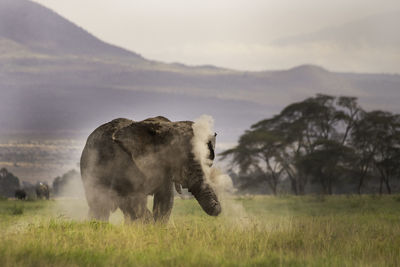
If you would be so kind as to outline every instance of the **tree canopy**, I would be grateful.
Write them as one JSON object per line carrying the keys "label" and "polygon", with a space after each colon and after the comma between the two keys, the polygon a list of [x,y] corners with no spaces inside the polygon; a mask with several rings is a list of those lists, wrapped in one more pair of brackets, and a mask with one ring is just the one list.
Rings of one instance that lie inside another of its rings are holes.
{"label": "tree canopy", "polygon": [[16,190],[20,189],[20,184],[19,179],[10,172],[5,168],[1,168],[3,169],[0,169],[0,196],[7,197],[14,197]]}
{"label": "tree canopy", "polygon": [[274,195],[278,192],[278,185],[283,181],[289,182],[291,190],[294,194],[305,194],[307,185],[318,185],[320,192],[326,194],[332,194],[340,191],[340,185],[346,184],[350,186],[357,184],[357,192],[361,193],[366,177],[377,177],[379,182],[379,192],[382,193],[384,184],[387,192],[391,194],[391,180],[399,178],[400,142],[400,119],[399,115],[383,111],[366,111],[361,108],[356,98],[343,96],[338,97],[319,94],[302,101],[290,104],[275,116],[260,121],[251,126],[240,138],[237,147],[221,152],[222,158],[230,158],[232,165],[232,171],[236,167],[238,177],[248,177],[252,175],[256,175],[266,182]]}

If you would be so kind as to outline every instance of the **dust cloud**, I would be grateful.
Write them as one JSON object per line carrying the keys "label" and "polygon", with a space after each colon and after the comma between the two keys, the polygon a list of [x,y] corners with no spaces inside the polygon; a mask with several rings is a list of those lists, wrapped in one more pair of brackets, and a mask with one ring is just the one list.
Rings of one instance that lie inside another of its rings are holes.
{"label": "dust cloud", "polygon": [[[194,121],[192,126],[194,134],[192,140],[192,151],[196,159],[200,164],[204,173],[206,181],[214,190],[218,197],[222,208],[222,212],[220,216],[226,221],[243,226],[250,224],[249,216],[240,202],[235,201],[235,194],[236,190],[233,185],[231,177],[224,172],[221,168],[215,165],[211,166],[212,161],[209,158],[210,151],[207,144],[211,140],[215,146],[215,139],[213,126],[215,120],[210,116],[204,115]],[[88,220],[88,207],[80,174],[79,172],[77,176],[67,182],[63,187],[56,198],[56,203],[55,211],[58,216],[66,219],[79,220]],[[147,166],[154,166],[154,159],[148,157],[138,158],[138,166],[143,170],[153,170]],[[110,217],[109,222],[114,223],[122,223],[124,220],[122,213],[118,208],[116,212],[112,212]],[[92,166],[97,157],[96,153],[91,150],[90,161],[89,165]],[[151,196],[148,203],[151,204]]]}
{"label": "dust cloud", "polygon": [[222,216],[229,221],[239,224],[243,226],[250,223],[249,217],[241,203],[236,202],[234,194],[236,190],[233,185],[232,179],[228,174],[224,173],[220,167],[210,164],[209,155],[210,152],[208,148],[207,143],[214,138],[214,119],[208,115],[203,115],[196,119],[192,127],[194,134],[192,141],[193,151],[196,160],[199,161],[206,178],[206,182],[214,189],[218,197],[222,207]]}
{"label": "dust cloud", "polygon": [[80,177],[80,173],[76,173],[78,174],[67,180],[65,184],[61,187],[59,191],[55,197],[55,204],[54,211],[58,217],[65,219],[81,220],[85,220],[87,218],[88,208],[85,197],[82,181]]}

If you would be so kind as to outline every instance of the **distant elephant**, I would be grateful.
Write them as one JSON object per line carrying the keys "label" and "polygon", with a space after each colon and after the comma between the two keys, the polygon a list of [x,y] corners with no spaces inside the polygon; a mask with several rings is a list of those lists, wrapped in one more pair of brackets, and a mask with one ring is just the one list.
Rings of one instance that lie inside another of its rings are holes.
{"label": "distant elephant", "polygon": [[20,200],[25,200],[27,198],[27,194],[26,194],[25,190],[21,189],[17,189],[15,192],[15,198],[19,199]]}
{"label": "distant elephant", "polygon": [[[181,187],[186,188],[192,193],[206,213],[212,216],[217,216],[221,211],[221,206],[215,193],[209,184],[205,182],[205,175],[198,160],[196,160],[192,151],[192,140],[194,135],[191,121],[172,122],[164,117],[159,116],[138,122],[122,118],[116,119],[100,126],[90,134],[83,150],[80,163],[82,179],[89,208],[89,216],[94,219],[107,221],[111,212],[120,207],[127,220],[140,219],[144,221],[168,221],[174,201],[173,185],[181,194]],[[213,134],[205,145],[209,150],[209,159],[210,165],[214,157],[215,137]],[[147,208],[147,195],[154,195],[153,214]]]}
{"label": "distant elephant", "polygon": [[48,200],[50,195],[50,190],[48,185],[44,183],[40,182],[39,184],[38,182],[35,188],[36,193],[37,197],[37,198],[41,199],[44,198]]}

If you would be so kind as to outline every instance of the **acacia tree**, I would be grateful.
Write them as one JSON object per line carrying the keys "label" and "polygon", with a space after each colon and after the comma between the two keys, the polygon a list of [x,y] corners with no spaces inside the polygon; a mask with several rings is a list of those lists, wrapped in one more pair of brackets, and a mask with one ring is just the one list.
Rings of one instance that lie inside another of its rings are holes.
{"label": "acacia tree", "polygon": [[332,140],[320,140],[315,144],[315,148],[312,153],[307,154],[300,158],[297,167],[310,176],[313,182],[320,184],[323,194],[333,194],[333,185],[339,181],[341,177],[346,176],[346,174],[350,172],[352,159],[354,155],[352,149],[343,145],[339,142]]}
{"label": "acacia tree", "polygon": [[373,158],[376,152],[377,148],[377,144],[375,141],[379,138],[374,130],[373,122],[369,119],[370,115],[367,113],[363,113],[361,119],[355,123],[355,127],[351,134],[351,145],[355,148],[356,158],[355,167],[356,173],[358,177],[358,185],[357,190],[360,195],[362,192],[362,187],[369,172],[372,166]]}
{"label": "acacia tree", "polygon": [[333,194],[333,184],[338,182],[342,176],[344,177],[351,172],[351,164],[354,160],[354,151],[349,144],[349,137],[355,126],[355,124],[363,111],[357,102],[357,98],[341,96],[337,98],[329,95],[318,95],[310,100],[314,102],[314,107],[311,111],[309,122],[309,133],[308,137],[309,149],[297,160],[297,169],[312,178],[311,182],[315,182],[320,184],[324,194]]}
{"label": "acacia tree", "polygon": [[392,147],[386,149],[383,156],[380,161],[375,162],[375,165],[380,175],[380,182],[379,193],[382,194],[383,190],[383,184],[384,182],[386,187],[388,195],[389,194],[391,194],[392,190],[391,191],[390,181],[391,179],[399,176],[400,172],[399,164],[400,160],[400,149],[397,147]]}
{"label": "acacia tree", "polygon": [[252,131],[263,132],[279,138],[281,143],[280,147],[279,155],[274,160],[278,160],[283,170],[290,181],[292,192],[295,194],[302,194],[304,191],[304,187],[307,181],[297,172],[296,165],[297,160],[303,152],[304,148],[303,143],[303,135],[306,125],[303,120],[301,120],[297,114],[282,112],[280,114],[272,118],[261,121],[252,126]]}
{"label": "acacia tree", "polygon": [[380,187],[379,192],[382,193],[383,184],[385,184],[388,193],[391,193],[390,178],[398,176],[400,165],[399,167],[400,153],[400,117],[389,112],[379,111],[372,111],[364,113],[361,119],[355,124],[355,128],[352,134],[352,144],[356,150],[358,162],[357,162],[359,178],[358,187],[358,193],[361,194],[361,189],[364,183],[366,177],[369,172],[374,169],[379,173],[380,183]]}
{"label": "acacia tree", "polygon": [[323,193],[330,194],[334,193],[334,184],[340,182],[344,178],[348,179],[354,177],[349,173],[355,173],[358,180],[358,192],[360,193],[366,177],[373,171],[379,175],[381,193],[384,184],[389,194],[391,190],[390,181],[400,175],[400,116],[381,111],[366,112],[358,105],[356,97],[337,97],[326,95],[318,95],[289,105],[278,114],[273,117],[258,122],[241,136],[238,146],[222,153],[223,157],[232,156],[232,163],[239,167],[240,173],[247,177],[252,173],[262,174],[263,180],[267,181],[272,191],[276,193],[279,182],[285,177],[289,178],[293,194],[304,194],[306,185],[310,182],[320,184]]}
{"label": "acacia tree", "polygon": [[239,143],[235,148],[222,152],[221,155],[224,158],[228,156],[232,156],[232,163],[239,166],[241,175],[245,175],[251,173],[256,173],[266,182],[275,196],[277,193],[277,188],[281,178],[283,170],[282,163],[282,156],[281,154],[283,150],[284,142],[282,138],[275,133],[255,130],[256,131],[248,131],[240,138]]}
{"label": "acacia tree", "polygon": [[369,119],[374,126],[373,131],[378,138],[375,140],[376,144],[376,152],[373,158],[374,165],[380,175],[380,187],[379,191],[382,195],[382,185],[385,184],[388,193],[391,194],[390,180],[398,174],[400,168],[399,164],[400,154],[400,115],[394,115],[389,112],[375,111],[368,114]]}
{"label": "acacia tree", "polygon": [[340,96],[337,100],[337,106],[339,110],[338,111],[336,117],[340,118],[341,122],[338,126],[344,129],[342,136],[341,141],[340,141],[342,145],[350,145],[351,139],[351,134],[356,126],[357,122],[358,122],[365,112],[357,102],[357,98],[353,97]]}
{"label": "acacia tree", "polygon": [[[342,158],[347,157],[349,151],[347,148],[348,138],[361,111],[360,107],[357,103],[356,98],[343,96],[338,98],[331,96],[322,94],[291,104],[286,107],[277,115],[270,119],[263,120],[252,126],[252,130],[270,132],[274,132],[283,139],[283,149],[280,153],[281,157],[280,161],[283,169],[290,181],[292,190],[294,194],[304,194],[305,187],[311,177],[316,175],[312,170],[301,164],[307,164],[307,159],[311,159],[314,155],[323,153],[323,143],[327,144],[331,141],[335,141],[340,149],[336,152],[343,152]],[[328,185],[331,181],[330,176],[322,176],[319,180],[328,177]],[[331,161],[331,165],[337,161]],[[325,157],[330,157],[326,153]],[[335,168],[336,164],[331,167]],[[318,147],[318,151],[314,150]]]}
{"label": "acacia tree", "polygon": [[20,184],[19,179],[10,172],[5,168],[1,168],[0,171],[0,196],[7,197],[14,197],[15,193],[15,191],[19,189],[20,188]]}

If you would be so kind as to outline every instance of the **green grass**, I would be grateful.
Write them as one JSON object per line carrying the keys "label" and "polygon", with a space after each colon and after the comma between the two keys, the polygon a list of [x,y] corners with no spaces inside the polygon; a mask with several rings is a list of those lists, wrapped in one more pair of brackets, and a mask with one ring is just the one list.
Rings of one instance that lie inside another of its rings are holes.
{"label": "green grass", "polygon": [[124,224],[122,215],[119,211],[111,217],[111,224],[84,220],[87,209],[84,201],[76,200],[38,201],[25,202],[17,201],[0,201],[0,266],[190,266],[361,266],[400,266],[400,196],[394,196],[335,196],[322,198],[315,196],[296,197],[292,196],[271,197],[253,196],[224,200],[224,214],[217,218],[207,216],[195,201],[176,199],[172,217],[167,225],[144,225],[140,223]]}

